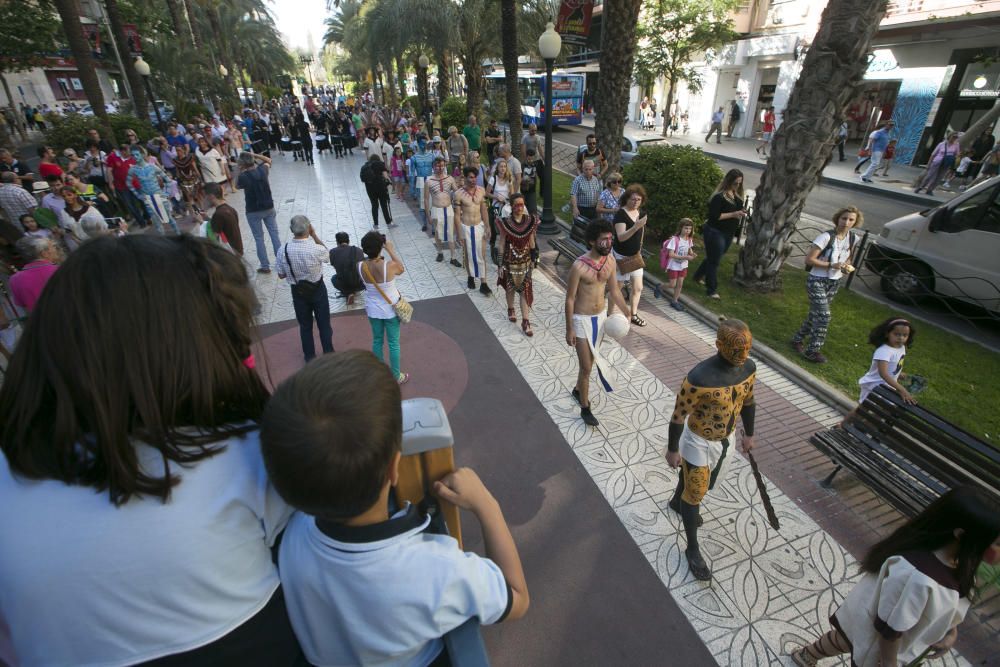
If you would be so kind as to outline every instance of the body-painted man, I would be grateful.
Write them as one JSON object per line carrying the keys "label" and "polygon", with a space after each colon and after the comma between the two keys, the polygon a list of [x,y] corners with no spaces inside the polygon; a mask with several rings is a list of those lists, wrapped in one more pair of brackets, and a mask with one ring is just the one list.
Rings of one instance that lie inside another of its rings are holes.
{"label": "body-painted man", "polygon": [[746,324],[738,320],[730,319],[720,323],[716,342],[717,354],[695,366],[685,378],[677,395],[674,412],[669,427],[667,461],[672,468],[680,468],[678,485],[669,506],[681,514],[687,540],[686,555],[692,575],[699,580],[711,580],[711,571],[700,553],[697,532],[701,524],[700,505],[708,490],[714,487],[729,457],[737,415],[741,418],[745,434],[742,439],[741,452],[752,450],[755,415],[754,388],[756,365],[749,357],[753,337]]}

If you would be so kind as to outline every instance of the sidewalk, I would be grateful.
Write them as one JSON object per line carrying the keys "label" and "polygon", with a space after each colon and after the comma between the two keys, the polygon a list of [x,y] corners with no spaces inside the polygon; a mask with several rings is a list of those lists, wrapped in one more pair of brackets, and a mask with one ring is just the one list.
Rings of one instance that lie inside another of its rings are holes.
{"label": "sidewalk", "polygon": [[[858,145],[850,144],[845,148],[845,162],[839,162],[835,148],[831,161],[824,170],[821,181],[828,185],[869,192],[875,191],[886,196],[917,205],[932,206],[947,201],[957,193],[938,187],[934,196],[914,193],[912,183],[924,170],[918,167],[894,164],[890,168],[890,177],[875,177],[873,184],[864,183],[853,170],[857,160]],[[671,144],[689,145],[699,148],[712,157],[742,164],[763,168],[767,162],[754,150],[761,143],[755,139],[726,138],[723,133],[722,144],[717,144],[714,135],[709,143],[693,128],[689,135],[677,134],[664,139]],[[651,139],[662,138],[660,125],[655,131],[642,130],[636,122],[630,121],[626,125],[625,134],[640,139]],[[593,127],[594,121],[593,116],[585,116],[581,126]]]}
{"label": "sidewalk", "polygon": [[[397,286],[415,306],[416,319],[403,329],[403,370],[414,374],[403,397],[434,396],[445,401],[455,435],[458,464],[475,466],[503,505],[522,553],[533,601],[530,619],[483,630],[493,665],[647,665],[676,664],[789,665],[787,651],[828,629],[827,619],[857,578],[856,558],[873,539],[897,526],[900,516],[849,475],[839,475],[831,491],[816,484],[832,467],[806,440],[811,432],[838,421],[841,416],[763,361],[758,361],[758,459],[783,527],[775,532],[767,525],[748,464],[737,454],[726,476],[706,499],[703,544],[716,576],[711,585],[694,580],[687,571],[680,519],[665,505],[678,479],[662,456],[676,388],[690,366],[713,353],[714,331],[688,314],[666,309],[665,302],[643,301],[641,309],[650,326],[633,329],[622,346],[610,341],[604,353],[615,370],[616,392],[591,391],[599,428],[586,428],[569,393],[576,377],[576,355],[565,343],[564,292],[552,251],[543,253],[543,269],[535,273],[534,338],[526,338],[507,318],[502,294],[488,298],[465,288],[465,271],[434,261],[435,250],[409,207],[391,201],[397,228],[387,230],[408,268]],[[336,231],[348,231],[354,244],[370,227],[369,205],[357,176],[362,156],[339,160],[324,154],[313,168],[276,155],[271,181],[283,238],[292,214],[306,214],[329,246]],[[262,307],[267,364],[276,381],[302,366],[289,289],[273,275],[253,275]],[[352,308],[331,294],[336,349],[370,345],[362,298]],[[466,547],[481,551],[479,530],[465,523]],[[928,665],[969,665],[954,654]],[[243,195],[235,194],[229,202],[242,211]],[[245,221],[242,226],[246,248],[253,248]],[[246,262],[254,269],[257,261],[251,249]]]}

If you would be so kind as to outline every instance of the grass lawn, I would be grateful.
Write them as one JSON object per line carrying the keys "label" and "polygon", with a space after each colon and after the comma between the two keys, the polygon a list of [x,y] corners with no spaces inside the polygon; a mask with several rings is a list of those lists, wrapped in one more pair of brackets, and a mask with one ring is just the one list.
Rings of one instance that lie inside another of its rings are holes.
{"label": "grass lawn", "polygon": [[[841,288],[832,305],[833,316],[823,352],[830,362],[820,365],[805,361],[790,348],[789,341],[806,316],[808,309],[804,270],[786,266],[782,269],[783,287],[780,292],[764,294],[743,290],[730,282],[738,254],[735,247],[724,257],[719,270],[721,300],[707,299],[704,288],[689,280],[704,254],[703,248],[698,248],[699,259],[691,263],[689,278],[684,284],[684,294],[715,313],[744,320],[750,325],[754,338],[763,342],[795,363],[856,399],[859,392],[857,381],[869,368],[874,348],[867,343],[868,332],[877,324],[896,313],[891,307],[879,304]],[[904,371],[925,376],[929,386],[916,397],[919,403],[985,441],[1000,447],[1000,384],[997,379],[1000,360],[996,354],[920,320],[912,320],[916,331],[915,345],[907,351]],[[658,263],[658,248],[650,248],[656,254],[647,261],[647,269],[661,278],[666,278]]]}
{"label": "grass lawn", "polygon": [[[570,195],[570,189],[573,178],[561,171],[553,170],[553,210],[556,216],[561,218],[567,222],[570,222],[571,215],[567,213],[562,213],[561,209],[564,205],[569,203]],[[538,205],[540,211],[543,203],[542,194],[539,187],[538,198]]]}

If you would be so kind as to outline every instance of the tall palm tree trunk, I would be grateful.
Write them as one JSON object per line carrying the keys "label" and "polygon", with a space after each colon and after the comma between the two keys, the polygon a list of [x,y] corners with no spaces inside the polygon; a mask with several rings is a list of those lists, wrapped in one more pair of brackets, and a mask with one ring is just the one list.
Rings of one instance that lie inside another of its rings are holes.
{"label": "tall palm tree trunk", "polygon": [[190,28],[185,19],[185,10],[180,0],[165,0],[170,17],[173,30],[177,38],[183,43],[187,42],[190,37]]}
{"label": "tall palm tree trunk", "polygon": [[91,53],[90,45],[83,33],[77,0],[52,0],[60,16],[65,35],[76,65],[77,71],[87,99],[102,125],[102,133],[109,137],[113,137],[108,120],[105,104],[105,99],[102,92]]}
{"label": "tall palm tree trunk", "polygon": [[517,5],[515,0],[501,0],[501,23],[502,57],[505,74],[506,100],[511,137],[510,141],[513,154],[519,155],[522,131],[522,124],[520,90],[517,79],[518,63],[518,42]]}
{"label": "tall palm tree trunk", "polygon": [[9,104],[10,114],[18,134],[20,135],[22,141],[27,140],[27,130],[24,119],[24,115],[15,106],[14,98],[11,93],[8,82],[4,73],[0,71],[0,82],[2,85]]}
{"label": "tall palm tree trunk", "polygon": [[772,151],[756,191],[754,210],[748,228],[745,246],[741,249],[734,276],[737,284],[757,289],[772,290],[780,285],[779,269],[793,248],[790,239],[795,230],[808,195],[818,182],[835,144],[837,131],[844,117],[845,108],[862,83],[867,66],[871,44],[886,10],[888,0],[830,0],[823,13],[819,29],[807,54],[802,68],[783,114],[783,121],[772,139]]}
{"label": "tall palm tree trunk", "polygon": [[451,82],[450,73],[451,54],[444,50],[437,50],[437,72],[438,76],[437,89],[438,105],[442,104],[450,95]]}
{"label": "tall palm tree trunk", "polygon": [[414,56],[414,64],[416,72],[417,82],[417,90],[419,109],[415,110],[422,118],[425,115],[429,107],[429,101],[428,78],[427,69],[419,66],[419,54]]}
{"label": "tall palm tree trunk", "polygon": [[480,115],[484,96],[484,71],[480,60],[472,59],[463,59],[462,63],[465,70],[465,82],[467,90],[466,106],[468,115]]}
{"label": "tall palm tree trunk", "polygon": [[641,0],[605,0],[602,13],[601,60],[605,63],[614,63],[614,66],[603,67],[599,75],[595,100],[595,131],[599,146],[608,162],[609,171],[618,171],[620,164],[621,138],[623,134],[628,110],[629,92],[632,76],[637,39],[636,32]]}
{"label": "tall palm tree trunk", "polygon": [[192,0],[183,0],[183,4],[187,20],[187,27],[190,34],[191,42],[196,50],[201,47],[201,40],[197,30],[194,27],[194,16],[192,4]]}
{"label": "tall palm tree trunk", "polygon": [[395,56],[397,79],[399,89],[400,101],[404,100],[407,96],[406,75],[406,70],[402,56],[398,52]]}
{"label": "tall palm tree trunk", "polygon": [[231,97],[236,91],[235,75],[236,69],[235,64],[230,57],[226,35],[222,30],[221,23],[218,11],[215,6],[208,6],[206,9],[206,15],[213,32],[218,42],[218,48],[216,49],[220,63],[226,67],[227,71],[225,78],[227,85],[226,87],[229,92],[227,96]]}
{"label": "tall palm tree trunk", "polygon": [[148,117],[147,97],[143,85],[142,77],[138,74],[132,65],[133,57],[129,50],[119,6],[117,0],[104,0],[106,10],[111,29],[113,31],[119,56],[125,70],[122,74],[127,78],[133,97],[133,102],[136,113],[139,117],[144,119]]}
{"label": "tall palm tree trunk", "polygon": [[390,107],[394,107],[398,105],[398,97],[395,82],[395,66],[393,58],[388,58],[386,65],[387,68],[385,72],[386,79],[385,84],[387,84],[383,90],[388,92],[388,103]]}

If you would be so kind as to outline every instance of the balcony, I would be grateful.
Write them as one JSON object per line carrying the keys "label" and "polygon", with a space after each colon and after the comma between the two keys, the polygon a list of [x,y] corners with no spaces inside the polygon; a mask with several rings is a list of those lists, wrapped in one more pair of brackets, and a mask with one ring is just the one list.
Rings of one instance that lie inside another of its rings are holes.
{"label": "balcony", "polygon": [[955,20],[985,14],[1000,14],[1000,0],[989,0],[976,2],[968,0],[891,0],[888,4],[886,14],[881,24],[882,28],[935,20]]}

